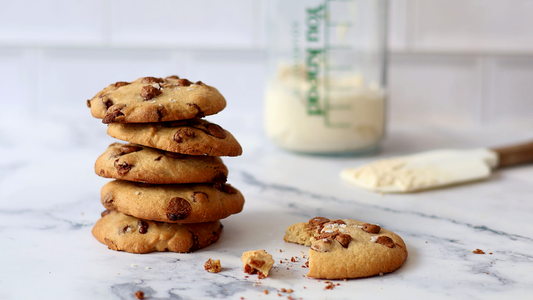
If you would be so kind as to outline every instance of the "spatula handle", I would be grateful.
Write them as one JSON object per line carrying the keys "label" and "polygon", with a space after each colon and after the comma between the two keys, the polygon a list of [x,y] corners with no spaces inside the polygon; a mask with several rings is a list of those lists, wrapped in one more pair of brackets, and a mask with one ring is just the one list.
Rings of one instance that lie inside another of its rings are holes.
{"label": "spatula handle", "polygon": [[506,167],[526,163],[533,162],[533,141],[523,144],[515,145],[504,147],[491,149],[499,154],[499,159],[498,168]]}

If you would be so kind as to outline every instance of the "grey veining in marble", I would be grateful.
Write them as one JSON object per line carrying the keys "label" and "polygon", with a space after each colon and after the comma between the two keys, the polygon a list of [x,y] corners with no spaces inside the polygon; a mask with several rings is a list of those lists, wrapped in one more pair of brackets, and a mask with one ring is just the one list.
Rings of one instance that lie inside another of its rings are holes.
{"label": "grey veining in marble", "polygon": [[[0,119],[0,267],[0,299],[133,299],[136,291],[143,290],[148,299],[284,299],[290,294],[278,292],[281,288],[293,289],[293,299],[533,299],[533,165],[498,171],[487,181],[409,195],[381,195],[360,190],[340,180],[337,175],[342,168],[366,163],[377,157],[318,157],[297,155],[276,149],[265,139],[260,124],[254,123],[255,117],[216,116],[215,121],[233,133],[244,147],[243,157],[223,159],[230,171],[229,183],[240,189],[246,198],[245,211],[222,221],[224,228],[221,238],[216,244],[191,254],[155,253],[141,255],[111,251],[92,237],[91,230],[103,209],[99,196],[100,189],[107,180],[94,175],[93,163],[113,140],[105,134],[105,126],[88,115],[43,118],[14,124],[14,119]],[[407,244],[409,256],[405,264],[396,272],[364,279],[342,281],[332,290],[324,290],[325,282],[305,277],[307,268],[302,268],[308,249],[303,246],[285,243],[282,238],[286,227],[318,215],[333,218],[350,218],[376,223],[399,234]],[[533,124],[491,128],[451,128],[419,127],[400,124],[392,127],[379,158],[442,147],[466,148],[502,144],[532,139]],[[253,274],[245,278],[240,261],[241,252],[262,248],[273,255],[276,262],[270,278],[259,280]],[[202,266],[208,258],[221,259],[223,271],[214,275],[205,271]],[[479,248],[487,254],[471,253]],[[294,263],[286,262],[292,257],[298,257]]]}

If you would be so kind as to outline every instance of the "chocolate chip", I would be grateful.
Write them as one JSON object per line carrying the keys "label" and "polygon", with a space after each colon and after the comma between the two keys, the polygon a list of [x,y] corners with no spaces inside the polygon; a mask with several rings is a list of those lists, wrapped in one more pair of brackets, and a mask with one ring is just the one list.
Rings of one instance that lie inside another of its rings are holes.
{"label": "chocolate chip", "polygon": [[322,217],[315,217],[311,219],[310,219],[308,223],[309,223],[309,229],[312,230],[322,227],[323,224],[329,222],[330,220],[326,218]]}
{"label": "chocolate chip", "polygon": [[141,83],[162,83],[165,81],[161,78],[149,77],[144,77],[141,81]]}
{"label": "chocolate chip", "polygon": [[201,118],[205,117],[205,114],[201,109],[196,103],[188,103],[186,104],[190,107],[194,107],[197,111],[197,112],[195,116],[195,118]]}
{"label": "chocolate chip", "polygon": [[315,239],[318,240],[322,240],[324,239],[331,240],[335,239],[338,234],[339,236],[339,232],[333,231],[335,232],[325,232],[315,235]]}
{"label": "chocolate chip", "polygon": [[376,239],[376,243],[378,243],[390,248],[393,248],[395,246],[393,240],[389,237],[385,236],[381,236]]}
{"label": "chocolate chip", "polygon": [[367,223],[362,225],[362,230],[369,233],[376,234],[380,232],[381,228],[380,226],[372,224]]}
{"label": "chocolate chip", "polygon": [[244,272],[248,274],[254,274],[258,272],[259,271],[247,264],[246,264],[244,268]]}
{"label": "chocolate chip", "polygon": [[175,197],[171,199],[170,199],[169,203],[166,209],[167,213],[166,214],[168,220],[173,221],[183,220],[187,218],[189,215],[192,209],[190,204],[186,199],[179,197]]}
{"label": "chocolate chip", "polygon": [[333,220],[327,223],[332,224],[345,224],[343,225],[347,224],[342,220],[338,219],[337,220]]}
{"label": "chocolate chip", "polygon": [[119,117],[124,116],[124,114],[120,111],[126,106],[122,104],[118,104],[111,106],[108,110],[106,115],[103,119],[102,122],[105,124],[113,123],[116,122]]}
{"label": "chocolate chip", "polygon": [[192,84],[189,80],[185,79],[179,79],[177,83],[178,86],[190,86]]}
{"label": "chocolate chip", "polygon": [[138,221],[139,233],[142,234],[146,234],[148,230],[149,224],[146,222],[142,220],[140,220]]}
{"label": "chocolate chip", "polygon": [[188,231],[191,232],[193,239],[193,243],[190,249],[189,248],[189,252],[197,249],[200,247],[200,244],[198,239],[198,235],[193,232],[194,231]]}
{"label": "chocolate chip", "polygon": [[195,202],[204,203],[209,202],[209,198],[207,194],[203,192],[201,192],[195,191],[197,192],[193,192],[192,196],[193,202]]}
{"label": "chocolate chip", "polygon": [[165,108],[163,107],[158,107],[157,111],[158,117],[158,122],[162,122],[161,121],[163,118],[165,114]]}
{"label": "chocolate chip", "polygon": [[335,239],[337,241],[345,248],[347,248],[348,247],[350,242],[351,242],[352,238],[349,234],[340,234],[336,236]]}
{"label": "chocolate chip", "polygon": [[214,177],[213,177],[212,181],[216,183],[225,183],[227,180],[227,176],[223,173],[217,170],[215,173]]}
{"label": "chocolate chip", "polygon": [[193,84],[197,85],[205,85],[202,81],[198,81]]}
{"label": "chocolate chip", "polygon": [[91,108],[91,100],[87,100],[87,107],[90,108]]}
{"label": "chocolate chip", "polygon": [[130,228],[130,226],[126,225],[128,226],[126,226],[123,228],[122,229],[122,233],[125,234]]}
{"label": "chocolate chip", "polygon": [[180,79],[179,76],[176,75],[172,75],[165,78],[166,79],[174,79],[176,80]]}
{"label": "chocolate chip", "polygon": [[102,101],[105,106],[106,106],[106,111],[110,107],[114,105],[113,101],[109,98],[108,97],[104,97],[103,99],[102,97]]}
{"label": "chocolate chip", "polygon": [[142,101],[147,101],[158,96],[162,93],[162,91],[156,88],[151,85],[147,85],[143,87],[140,94],[141,96],[144,100]]}
{"label": "chocolate chip", "polygon": [[128,145],[122,145],[120,148],[121,153],[122,151],[122,155],[131,153],[136,152],[143,150],[143,147],[139,146],[137,146],[130,144],[126,144]]}
{"label": "chocolate chip", "polygon": [[256,268],[261,268],[265,263],[265,261],[259,260],[253,260],[253,258],[250,262],[250,265]]}
{"label": "chocolate chip", "polygon": [[226,133],[224,129],[222,129],[219,125],[215,124],[207,124],[206,126],[208,134],[215,137],[219,139],[223,139],[226,137]]}
{"label": "chocolate chip", "polygon": [[119,159],[116,159],[114,165],[114,167],[117,169],[117,173],[120,175],[124,175],[130,171],[133,166],[132,164],[128,164],[127,162],[119,163]]}
{"label": "chocolate chip", "polygon": [[196,135],[194,131],[189,128],[185,127],[182,127],[178,129],[174,135],[173,138],[176,143],[181,143],[185,141],[185,139],[190,138],[194,138]]}
{"label": "chocolate chip", "polygon": [[215,184],[215,186],[214,187],[223,192],[229,194],[236,194],[238,193],[237,189],[233,188],[231,185],[222,183],[223,184]]}
{"label": "chocolate chip", "polygon": [[205,121],[203,121],[197,118],[195,118],[186,120],[187,122],[187,126],[202,130],[202,131],[206,131],[207,130],[204,124]]}
{"label": "chocolate chip", "polygon": [[129,82],[125,82],[119,81],[120,82],[116,82],[114,85],[116,89],[117,89],[123,86],[131,84]]}
{"label": "chocolate chip", "polygon": [[160,161],[163,156],[161,155],[162,156],[158,156],[158,157],[153,160],[155,161]]}
{"label": "chocolate chip", "polygon": [[110,206],[114,201],[113,199],[113,195],[111,193],[107,193],[103,198],[103,203],[104,207]]}
{"label": "chocolate chip", "polygon": [[187,156],[184,154],[172,152],[166,151],[164,153],[165,156],[171,157],[169,158],[179,159],[183,159]]}

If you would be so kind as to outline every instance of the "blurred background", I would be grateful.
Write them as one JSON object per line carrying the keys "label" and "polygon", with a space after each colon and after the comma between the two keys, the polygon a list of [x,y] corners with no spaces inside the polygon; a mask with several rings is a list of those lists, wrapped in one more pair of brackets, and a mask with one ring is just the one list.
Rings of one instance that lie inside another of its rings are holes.
{"label": "blurred background", "polygon": [[[28,0],[6,1],[0,3],[0,117],[33,117],[53,116],[66,110],[90,117],[84,101],[109,84],[118,81],[130,81],[143,76],[163,76],[174,74],[217,87],[228,101],[228,112],[262,115],[266,52],[265,6],[269,0],[202,0],[198,1],[80,0],[76,1],[58,0],[37,1]],[[533,111],[533,18],[533,1],[523,0],[391,0],[389,7],[389,67],[388,78],[389,100],[388,118],[390,122],[423,122],[450,125],[475,124],[480,125],[528,121]]]}

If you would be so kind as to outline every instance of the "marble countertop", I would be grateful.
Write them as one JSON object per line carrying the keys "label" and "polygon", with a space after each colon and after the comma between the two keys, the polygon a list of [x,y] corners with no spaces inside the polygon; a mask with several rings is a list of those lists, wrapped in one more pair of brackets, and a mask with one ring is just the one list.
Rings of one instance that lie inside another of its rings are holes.
{"label": "marble countertop", "polygon": [[[141,255],[109,250],[92,237],[91,230],[103,210],[99,196],[100,189],[107,180],[94,175],[93,163],[113,140],[105,134],[106,127],[86,111],[77,115],[58,114],[30,120],[21,120],[15,116],[3,116],[0,120],[0,285],[0,299],[133,299],[136,290],[143,290],[148,299],[287,299],[290,294],[277,292],[282,288],[295,290],[291,295],[294,299],[515,299],[532,299],[533,293],[533,165],[498,171],[487,181],[409,195],[380,195],[358,189],[340,180],[338,174],[342,168],[371,161],[377,157],[318,157],[293,154],[277,149],[264,136],[259,116],[221,114],[210,119],[232,132],[244,147],[244,156],[224,159],[230,171],[229,182],[245,194],[246,202],[243,212],[223,220],[224,230],[218,243],[191,254],[155,253]],[[308,247],[285,243],[282,239],[287,226],[315,216],[356,219],[376,223],[399,234],[407,244],[409,255],[404,265],[395,272],[370,278],[342,281],[332,290],[325,290],[325,282],[305,277],[307,269],[301,267]],[[533,123],[490,127],[440,126],[421,126],[414,124],[392,124],[378,158],[444,147],[464,148],[499,145],[532,139]],[[243,251],[263,249],[272,254],[277,262],[269,278],[258,281],[255,274],[246,279],[239,259]],[[208,258],[221,259],[223,271],[214,275],[203,270],[203,264]],[[294,263],[278,263],[294,256],[300,258]],[[486,251],[484,255],[471,253],[478,248]]]}

